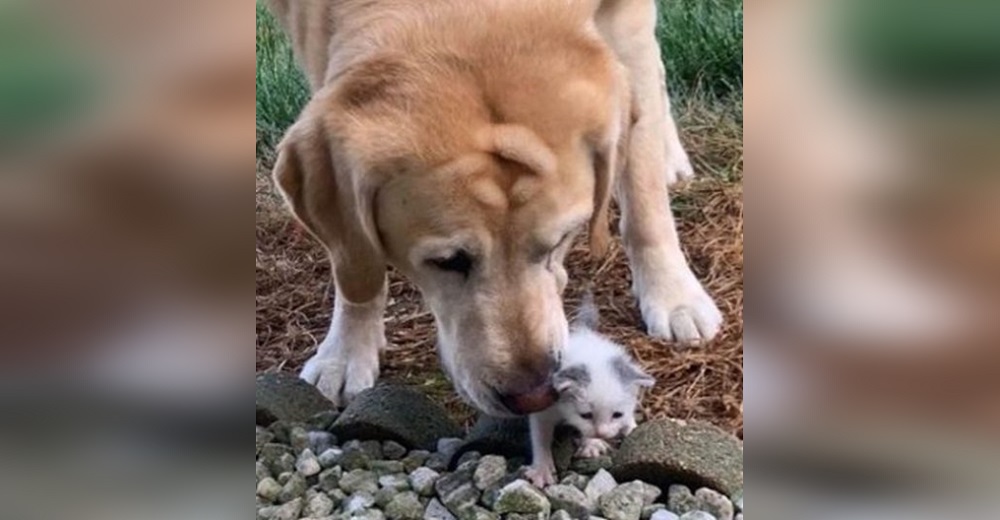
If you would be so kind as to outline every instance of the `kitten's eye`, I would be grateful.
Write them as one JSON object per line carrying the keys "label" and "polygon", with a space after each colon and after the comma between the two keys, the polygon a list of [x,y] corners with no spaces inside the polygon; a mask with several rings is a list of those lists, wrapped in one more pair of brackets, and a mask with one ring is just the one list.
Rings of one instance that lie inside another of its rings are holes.
{"label": "kitten's eye", "polygon": [[624,415],[624,414],[620,412],[615,412],[613,415],[613,419],[620,419],[625,416]]}
{"label": "kitten's eye", "polygon": [[594,416],[593,413],[584,413],[580,414],[581,417],[582,418],[586,420],[592,420]]}
{"label": "kitten's eye", "polygon": [[467,278],[471,272],[474,264],[472,257],[465,251],[459,251],[447,258],[439,259],[434,259],[428,260],[429,264],[442,271],[458,273],[461,274]]}

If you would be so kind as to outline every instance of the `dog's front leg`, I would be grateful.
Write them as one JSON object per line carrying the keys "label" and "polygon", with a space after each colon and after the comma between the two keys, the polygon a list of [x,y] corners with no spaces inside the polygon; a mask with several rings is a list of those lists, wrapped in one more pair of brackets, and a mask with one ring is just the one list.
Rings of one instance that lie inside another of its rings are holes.
{"label": "dog's front leg", "polygon": [[344,405],[360,392],[373,386],[379,375],[379,354],[386,342],[383,317],[387,299],[387,284],[383,283],[375,298],[369,301],[359,303],[348,301],[338,287],[331,326],[326,337],[319,347],[317,352],[306,364],[301,373],[302,379],[317,386],[321,393],[339,405]]}
{"label": "dog's front leg", "polygon": [[617,194],[622,210],[622,233],[633,272],[633,288],[638,298],[649,334],[680,342],[696,342],[713,338],[721,328],[722,316],[715,304],[692,272],[680,246],[677,230],[669,204],[669,195],[663,173],[669,161],[664,143],[676,139],[676,129],[669,117],[661,82],[663,68],[660,49],[655,37],[656,7],[654,0],[604,0],[597,15],[598,25],[629,73],[632,96],[632,124],[627,152],[627,170],[619,180]]}

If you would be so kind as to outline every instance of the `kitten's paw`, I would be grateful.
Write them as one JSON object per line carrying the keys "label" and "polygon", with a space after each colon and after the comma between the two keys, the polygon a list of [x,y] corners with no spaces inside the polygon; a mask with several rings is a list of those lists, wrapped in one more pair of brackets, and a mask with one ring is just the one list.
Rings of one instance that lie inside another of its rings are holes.
{"label": "kitten's paw", "polygon": [[549,486],[556,484],[555,469],[548,466],[534,466],[534,465],[527,468],[525,472],[525,478],[535,486],[540,489],[544,489]]}
{"label": "kitten's paw", "polygon": [[584,458],[596,458],[604,455],[611,451],[611,446],[606,441],[599,439],[584,439],[582,442],[580,447],[577,452],[577,456]]}

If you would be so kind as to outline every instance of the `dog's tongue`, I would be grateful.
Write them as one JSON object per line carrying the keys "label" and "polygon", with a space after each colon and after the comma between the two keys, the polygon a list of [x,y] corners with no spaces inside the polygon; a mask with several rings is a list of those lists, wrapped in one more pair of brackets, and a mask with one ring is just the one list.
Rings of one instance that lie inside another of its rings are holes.
{"label": "dog's tongue", "polygon": [[530,414],[540,412],[552,406],[558,399],[558,394],[552,385],[542,385],[529,392],[512,398],[512,407],[518,412],[525,414]]}

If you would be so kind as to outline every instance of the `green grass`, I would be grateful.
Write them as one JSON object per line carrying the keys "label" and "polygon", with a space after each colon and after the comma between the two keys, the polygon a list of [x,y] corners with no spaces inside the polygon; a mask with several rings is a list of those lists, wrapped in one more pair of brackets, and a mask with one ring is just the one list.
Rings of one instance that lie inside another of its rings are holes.
{"label": "green grass", "polygon": [[[738,102],[739,120],[742,125],[743,37],[743,0],[657,0],[660,4],[660,26],[658,37],[663,45],[671,93],[678,107],[694,102],[720,106],[722,110],[731,111]],[[308,87],[292,56],[291,49],[279,26],[258,0],[256,28],[256,49],[257,63],[256,82],[257,158],[266,157],[277,143],[286,128],[293,123],[308,98]]]}
{"label": "green grass", "polygon": [[717,100],[724,100],[742,94],[743,70],[743,0],[659,0],[659,25],[657,33],[667,67],[669,85],[672,95],[678,98],[707,94]]}
{"label": "green grass", "polygon": [[294,59],[291,47],[280,27],[259,0],[256,5],[256,156],[260,158],[270,154],[287,128],[294,122],[309,97],[308,84]]}

